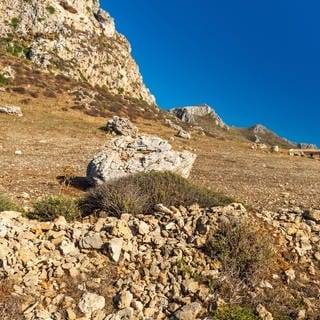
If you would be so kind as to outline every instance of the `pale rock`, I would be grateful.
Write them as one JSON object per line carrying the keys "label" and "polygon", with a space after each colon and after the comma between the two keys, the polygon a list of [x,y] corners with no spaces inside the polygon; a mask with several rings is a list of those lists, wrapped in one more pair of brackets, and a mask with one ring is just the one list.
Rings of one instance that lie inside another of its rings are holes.
{"label": "pale rock", "polygon": [[176,134],[176,136],[184,139],[190,140],[191,138],[191,134],[188,132],[182,129],[180,129]]}
{"label": "pale rock", "polygon": [[89,232],[90,233],[86,234],[80,242],[80,247],[86,249],[101,249],[104,243],[99,233]]}
{"label": "pale rock", "polygon": [[130,136],[134,137],[136,136],[138,132],[138,128],[132,124],[132,123],[129,119],[116,116],[114,116],[113,119],[108,121],[106,127],[107,131],[113,132],[114,133],[118,135]]}
{"label": "pale rock", "polygon": [[179,320],[194,320],[198,319],[197,317],[201,310],[201,304],[197,302],[194,302],[186,305],[176,312],[175,313],[176,318]]}
{"label": "pale rock", "polygon": [[65,239],[65,241],[64,239],[60,245],[60,249],[63,255],[66,256],[71,255],[75,255],[79,253],[79,250],[75,247],[74,243],[69,240]]}
{"label": "pale rock", "polygon": [[129,291],[125,291],[121,293],[119,301],[118,306],[119,309],[123,309],[129,307],[130,307],[131,303],[133,299],[133,296],[131,292]]}
{"label": "pale rock", "polygon": [[199,118],[205,118],[209,117],[212,124],[221,128],[228,129],[228,127],[222,120],[216,112],[209,106],[205,104],[204,105],[192,106],[181,107],[172,109],[169,112],[173,114],[179,119],[184,122],[194,125],[197,125],[197,122]]}
{"label": "pale rock", "polygon": [[87,292],[82,296],[80,301],[78,305],[79,309],[87,316],[89,316],[96,311],[103,309],[105,305],[105,298],[96,294]]}
{"label": "pale rock", "polygon": [[4,107],[0,107],[0,113],[4,113],[10,115],[15,115],[21,117],[23,116],[23,114],[20,107],[14,106],[2,106]]}
{"label": "pale rock", "polygon": [[293,281],[295,280],[296,276],[294,269],[289,269],[285,271],[285,273],[287,277],[288,280]]}
{"label": "pale rock", "polygon": [[149,225],[145,222],[143,221],[139,221],[138,226],[138,232],[142,235],[148,234],[150,230],[150,229]]}
{"label": "pale rock", "polygon": [[123,243],[123,239],[121,238],[114,238],[110,240],[109,245],[109,249],[111,257],[112,258],[114,262],[118,262],[121,254]]}
{"label": "pale rock", "polygon": [[138,172],[159,171],[171,171],[184,177],[188,177],[196,157],[194,154],[188,151],[178,152],[172,150],[172,146],[166,141],[154,136],[139,136],[135,138],[127,136],[121,136],[109,140],[103,148],[90,162],[87,168],[87,177],[95,182],[108,181],[130,175]]}
{"label": "pale rock", "polygon": [[182,283],[183,287],[186,292],[195,293],[199,290],[199,284],[198,282],[193,280],[194,279],[188,279],[186,280]]}
{"label": "pale rock", "polygon": [[[22,51],[19,55],[32,61],[37,67],[55,74],[61,74],[77,80],[86,81],[93,86],[104,86],[112,94],[119,94],[146,101],[150,105],[155,105],[155,99],[144,83],[138,67],[131,54],[131,46],[125,37],[116,31],[114,20],[110,15],[99,6],[99,1],[70,0],[66,1],[54,0],[29,1],[13,0],[0,1],[0,38],[7,39],[11,34],[13,38],[12,43],[8,43],[8,47],[13,47],[13,43],[28,48],[28,53]],[[18,24],[14,27],[11,22],[14,18],[18,19]]]}

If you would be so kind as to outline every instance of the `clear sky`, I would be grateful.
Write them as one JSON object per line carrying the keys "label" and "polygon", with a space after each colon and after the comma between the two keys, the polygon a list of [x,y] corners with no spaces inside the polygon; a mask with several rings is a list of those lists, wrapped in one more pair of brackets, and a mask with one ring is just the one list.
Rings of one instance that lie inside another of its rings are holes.
{"label": "clear sky", "polygon": [[282,136],[294,141],[320,144],[320,1],[313,0],[170,0],[102,0],[101,5],[115,18],[117,30],[124,34],[130,41],[133,51],[133,55],[139,65],[146,84],[155,96],[160,107],[166,109],[177,106],[206,103],[213,107],[228,124],[243,127],[261,123]]}

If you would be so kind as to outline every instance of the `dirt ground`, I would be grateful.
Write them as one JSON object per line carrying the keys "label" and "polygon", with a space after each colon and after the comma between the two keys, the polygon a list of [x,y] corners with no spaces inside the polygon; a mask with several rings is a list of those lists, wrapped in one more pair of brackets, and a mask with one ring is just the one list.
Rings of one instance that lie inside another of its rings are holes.
{"label": "dirt ground", "polygon": [[[108,135],[100,129],[106,122],[105,118],[86,115],[78,111],[65,108],[73,104],[68,95],[43,99],[35,98],[25,104],[20,94],[0,92],[0,105],[11,104],[21,106],[24,113],[22,118],[0,114],[0,191],[16,199],[23,205],[28,206],[36,199],[45,195],[64,193],[80,196],[83,192],[78,189],[62,185],[57,177],[71,173],[84,178],[86,171],[86,167],[91,158],[108,139]],[[252,150],[249,143],[239,139],[219,139],[194,133],[190,141],[174,137],[174,130],[151,120],[137,119],[136,123],[142,133],[155,134],[167,139],[178,149],[190,149],[198,155],[191,177],[192,181],[208,186],[213,190],[219,191],[255,208],[278,209],[287,205],[307,207],[320,207],[320,161],[315,159],[292,157],[285,152],[274,153]]]}

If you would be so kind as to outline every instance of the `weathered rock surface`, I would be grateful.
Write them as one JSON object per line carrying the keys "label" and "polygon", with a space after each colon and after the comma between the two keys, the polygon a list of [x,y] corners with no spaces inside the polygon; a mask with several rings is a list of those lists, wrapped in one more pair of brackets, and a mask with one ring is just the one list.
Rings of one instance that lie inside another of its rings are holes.
{"label": "weathered rock surface", "polygon": [[201,118],[210,117],[211,120],[213,125],[216,126],[223,128],[228,128],[228,127],[222,120],[219,116],[210,106],[206,105],[200,105],[196,106],[190,106],[175,108],[174,108],[169,111],[182,121],[193,125],[197,125],[198,123],[198,119]]}
{"label": "weathered rock surface", "polygon": [[2,106],[4,107],[0,107],[0,113],[4,113],[10,115],[15,115],[20,117],[24,115],[23,114],[20,107],[14,106]]}
{"label": "weathered rock surface", "polygon": [[131,55],[131,48],[126,38],[116,31],[113,18],[99,6],[99,1],[73,0],[62,1],[58,0],[31,0],[27,1],[19,0],[6,0],[0,2],[0,37],[6,41],[6,50],[13,51],[18,47],[24,49],[19,51],[21,55],[31,60],[39,67],[57,74],[62,74],[74,78],[88,81],[91,85],[105,86],[111,93],[127,95],[138,99],[142,99],[152,105],[156,101],[144,84],[137,65]]}
{"label": "weathered rock surface", "polygon": [[101,151],[90,162],[87,169],[87,177],[96,180],[108,181],[139,172],[145,172],[154,170],[159,171],[171,171],[184,177],[188,177],[197,156],[188,151],[178,152],[172,150],[172,146],[166,141],[154,136],[139,136],[135,138],[128,136],[121,136],[108,141]]}
{"label": "weathered rock surface", "polygon": [[117,135],[131,136],[134,137],[136,136],[138,132],[138,128],[132,124],[132,123],[129,119],[116,116],[114,116],[113,119],[107,121],[106,130]]}

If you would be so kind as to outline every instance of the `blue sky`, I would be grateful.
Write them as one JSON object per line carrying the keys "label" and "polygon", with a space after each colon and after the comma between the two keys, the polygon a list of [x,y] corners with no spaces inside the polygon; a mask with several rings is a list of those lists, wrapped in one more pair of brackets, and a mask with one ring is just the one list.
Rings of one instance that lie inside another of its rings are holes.
{"label": "blue sky", "polygon": [[228,124],[243,127],[259,123],[263,124],[279,134],[294,141],[317,143],[320,147],[320,131],[319,127],[320,105],[320,43],[319,39],[320,27],[320,2],[315,0],[270,0],[266,1],[248,0],[160,0],[102,0],[101,5],[115,18],[117,29],[129,39],[133,50],[133,55],[139,65],[146,84],[156,97],[158,105],[165,109],[178,106],[206,103],[212,106]]}

